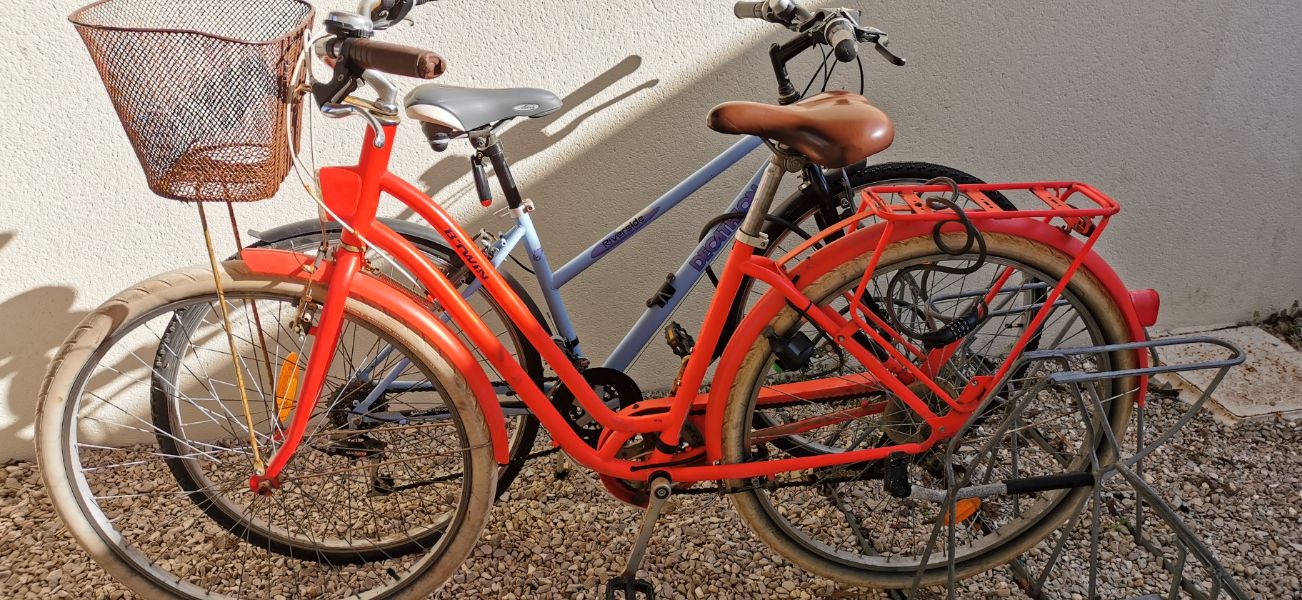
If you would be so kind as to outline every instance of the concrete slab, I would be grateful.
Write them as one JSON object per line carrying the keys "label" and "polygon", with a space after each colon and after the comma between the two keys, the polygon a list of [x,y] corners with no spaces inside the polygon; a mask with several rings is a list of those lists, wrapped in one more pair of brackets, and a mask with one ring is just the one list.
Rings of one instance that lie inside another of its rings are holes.
{"label": "concrete slab", "polygon": [[[1212,397],[1213,410],[1222,416],[1237,420],[1248,419],[1257,420],[1281,417],[1291,419],[1302,418],[1302,353],[1265,331],[1255,326],[1244,326],[1210,331],[1181,331],[1180,334],[1202,334],[1226,340],[1243,349],[1247,357],[1245,364],[1231,369]],[[1168,364],[1191,363],[1225,357],[1223,349],[1196,345],[1191,347],[1176,346],[1159,349],[1161,359]],[[1179,373],[1184,382],[1199,392],[1209,386],[1216,372],[1212,370]]]}

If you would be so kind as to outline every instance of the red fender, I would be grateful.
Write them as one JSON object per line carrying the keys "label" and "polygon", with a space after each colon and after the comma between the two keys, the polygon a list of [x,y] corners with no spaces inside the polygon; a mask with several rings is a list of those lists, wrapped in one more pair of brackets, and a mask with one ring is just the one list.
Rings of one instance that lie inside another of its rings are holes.
{"label": "red fender", "polygon": [[[405,291],[382,279],[360,271],[353,279],[350,296],[369,305],[383,308],[414,328],[447,359],[466,380],[487,421],[494,448],[495,459],[501,464],[509,463],[509,443],[503,413],[496,394],[485,372],[469,351],[445,325]],[[303,267],[314,262],[311,257],[283,250],[248,248],[241,251],[241,257],[251,270],[261,275],[328,282],[333,263],[323,262],[317,273],[309,274]]]}
{"label": "red fender", "polygon": [[[1132,295],[1115,272],[1104,260],[1091,250],[1085,258],[1081,268],[1091,273],[1103,286],[1122,312],[1133,341],[1143,341],[1147,338],[1143,323],[1155,321],[1157,308],[1156,292],[1145,290]],[[797,287],[802,290],[819,277],[868,249],[876,247],[885,229],[885,224],[880,223],[851,234],[819,250],[792,269],[791,275]],[[770,320],[786,303],[779,293],[770,290],[747,314],[734,333],[716,368],[714,381],[732,381],[752,345],[733,342],[756,339]],[[973,220],[974,225],[983,232],[1002,233],[1035,240],[1072,257],[1080,256],[1084,243],[1069,234],[1040,220],[1020,218]],[[709,395],[705,418],[707,453],[711,461],[722,459],[721,436],[724,412],[731,386],[714,386]],[[900,221],[895,223],[891,243],[931,234],[935,223],[922,221]],[[1133,296],[1145,300],[1143,320],[1134,307]],[[1147,352],[1137,352],[1140,368],[1149,366]]]}

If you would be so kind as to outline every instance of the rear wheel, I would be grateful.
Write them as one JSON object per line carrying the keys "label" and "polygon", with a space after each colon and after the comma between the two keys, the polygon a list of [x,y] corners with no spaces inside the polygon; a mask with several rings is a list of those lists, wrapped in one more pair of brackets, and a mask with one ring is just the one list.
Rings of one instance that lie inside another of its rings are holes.
{"label": "rear wheel", "polygon": [[[947,576],[945,536],[930,538],[941,512],[939,504],[896,498],[882,492],[883,461],[779,474],[773,479],[734,483],[748,490],[731,495],[739,513],[767,544],[804,569],[855,586],[907,588],[924,560],[922,585],[942,583]],[[727,462],[836,453],[922,441],[930,431],[896,396],[871,385],[855,394],[827,399],[782,392],[791,381],[863,381],[864,369],[836,347],[798,312],[787,308],[770,320],[769,329],[781,339],[800,332],[816,343],[811,360],[800,367],[784,369],[774,355],[770,338],[756,340],[734,381],[724,419],[723,446]],[[895,321],[915,330],[939,327],[965,313],[973,298],[996,289],[989,319],[958,343],[958,350],[938,372],[937,382],[952,392],[962,390],[972,377],[996,372],[1042,302],[1045,287],[1056,285],[1071,262],[1066,256],[1036,242],[999,234],[987,234],[988,252],[985,265],[969,275],[935,274],[926,280],[909,268],[923,265],[972,266],[975,255],[946,255],[928,235],[887,246],[868,289],[879,304],[891,303]],[[1025,412],[1013,411],[1014,389],[1005,389],[974,422],[949,458],[936,450],[911,457],[907,468],[912,484],[945,490],[944,459],[951,459],[960,473],[971,473],[972,484],[1088,470],[1093,451],[1106,461],[1109,454],[1091,428],[1106,422],[1120,438],[1128,422],[1138,382],[1130,377],[1096,384],[1106,407],[1104,416],[1080,411],[1065,390],[1050,388],[1034,397]],[[1007,563],[1047,536],[1084,503],[1088,487],[1015,497],[989,498],[956,527],[956,571],[961,578]],[[1097,281],[1085,271],[1077,273],[1036,336],[1041,348],[1085,347],[1128,340],[1121,311]],[[821,305],[839,308],[861,280],[872,249],[817,278],[805,291]],[[1134,354],[1116,353],[1071,365],[1074,370],[1101,371],[1134,367]],[[769,429],[819,417],[831,417],[832,424],[809,428]],[[1002,434],[996,430],[1012,417],[1020,420]],[[950,247],[962,247],[960,236],[947,234]],[[905,285],[889,285],[898,276],[913,279]]]}
{"label": "rear wheel", "polygon": [[[144,598],[303,597],[422,598],[451,576],[474,545],[491,509],[496,472],[488,426],[462,376],[415,332],[382,310],[349,299],[340,344],[351,351],[337,353],[302,445],[281,476],[282,486],[271,495],[257,495],[248,486],[253,467],[249,422],[264,458],[281,442],[284,422],[297,409],[285,387],[267,381],[265,356],[281,366],[296,359],[305,364],[312,351],[311,339],[294,326],[303,283],[253,275],[238,261],[224,263],[222,276],[238,352],[234,362],[220,320],[204,319],[183,337],[191,341],[180,355],[157,346],[179,310],[216,314],[217,295],[211,271],[199,268],[176,271],[142,283],[112,299],[80,323],[56,357],[42,394],[37,433],[38,459],[54,504],[71,533],[98,563]],[[402,368],[406,379],[426,385],[367,404],[347,386],[357,368],[354,357],[366,358],[383,346],[393,349],[382,364]],[[168,394],[157,394],[156,361],[182,364]],[[247,414],[234,377],[236,363],[243,372],[249,403]],[[313,289],[313,298],[324,298],[324,289]]]}

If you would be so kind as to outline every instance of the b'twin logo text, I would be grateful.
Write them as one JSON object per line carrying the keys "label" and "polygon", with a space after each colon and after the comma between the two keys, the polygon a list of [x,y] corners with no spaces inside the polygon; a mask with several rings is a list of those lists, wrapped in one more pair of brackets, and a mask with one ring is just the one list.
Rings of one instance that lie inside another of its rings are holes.
{"label": "b'twin logo text", "polygon": [[474,272],[477,278],[482,279],[486,279],[488,275],[487,269],[478,261],[474,254],[467,245],[463,242],[462,237],[453,229],[449,228],[444,230],[445,237],[450,240],[454,250],[465,262],[468,267]]}

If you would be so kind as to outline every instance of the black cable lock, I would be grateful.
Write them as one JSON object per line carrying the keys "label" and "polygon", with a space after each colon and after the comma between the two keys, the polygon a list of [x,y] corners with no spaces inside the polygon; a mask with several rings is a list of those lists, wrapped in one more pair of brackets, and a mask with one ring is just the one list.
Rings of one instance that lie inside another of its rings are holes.
{"label": "black cable lock", "polygon": [[[971,265],[964,267],[953,267],[927,263],[901,268],[888,282],[885,309],[894,327],[900,332],[913,339],[920,341],[925,349],[929,350],[946,346],[965,337],[977,329],[989,315],[989,309],[983,297],[974,303],[970,309],[938,330],[930,331],[919,330],[904,323],[899,315],[896,298],[899,286],[907,283],[920,300],[925,298],[931,273],[941,273],[959,275],[969,275],[981,269],[986,262],[987,246],[983,236],[957,202],[960,193],[957,183],[947,178],[938,178],[928,181],[924,185],[947,184],[951,189],[951,196],[947,198],[934,196],[927,199],[927,206],[934,210],[951,210],[955,216],[955,220],[944,220],[937,223],[932,231],[933,242],[944,253],[953,256],[961,256],[977,248],[977,258]],[[951,247],[943,236],[943,226],[956,221],[961,224],[966,235],[960,248]],[[918,272],[922,273],[919,282],[911,276]]]}

